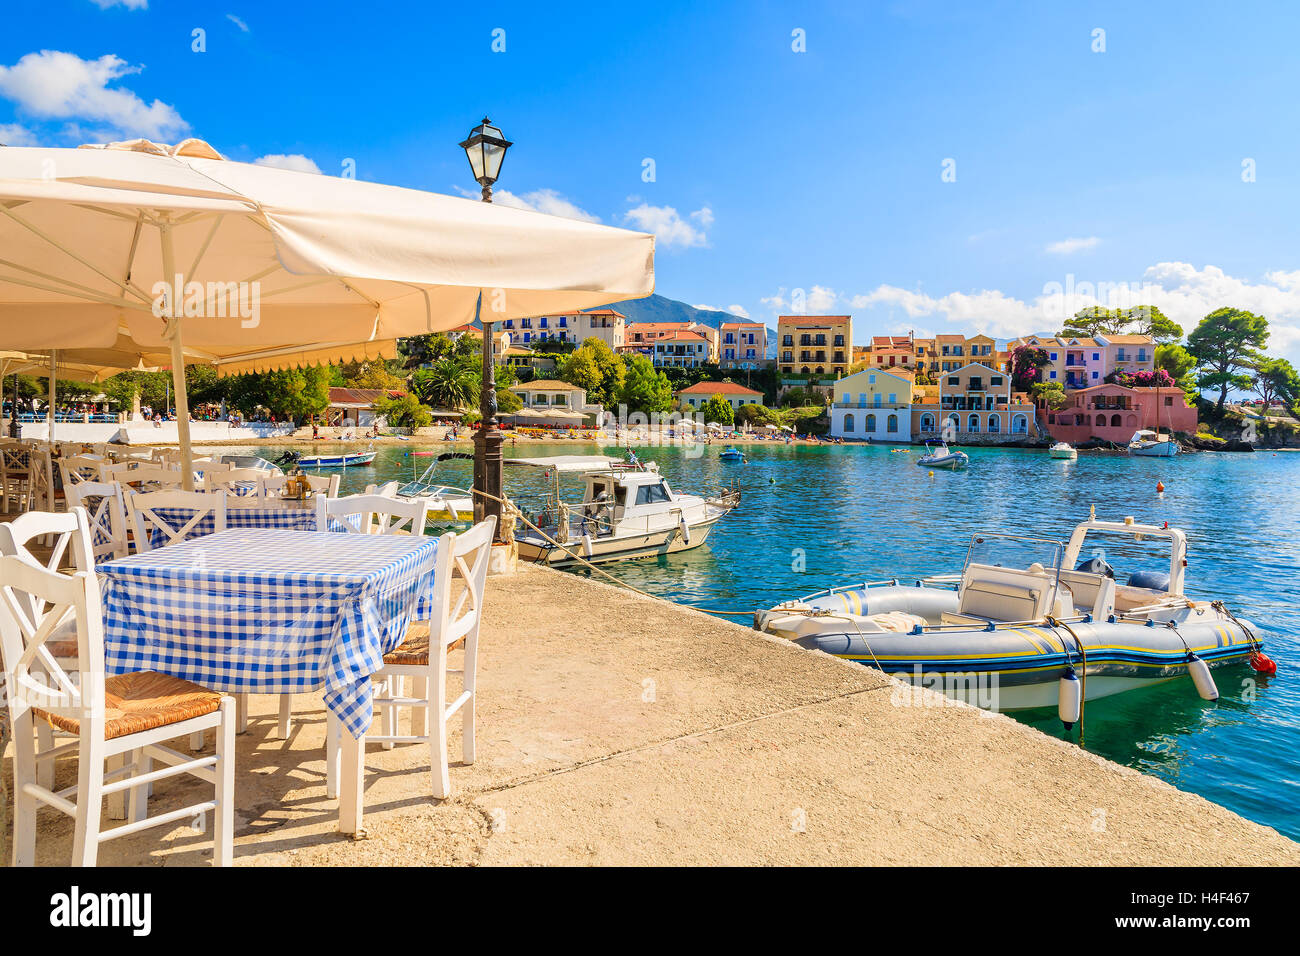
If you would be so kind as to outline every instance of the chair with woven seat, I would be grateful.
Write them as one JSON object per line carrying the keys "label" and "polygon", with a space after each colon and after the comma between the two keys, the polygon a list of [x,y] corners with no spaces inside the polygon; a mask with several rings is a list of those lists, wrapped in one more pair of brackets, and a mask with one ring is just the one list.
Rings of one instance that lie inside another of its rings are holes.
{"label": "chair with woven seat", "polygon": [[[423,743],[430,746],[433,796],[442,800],[451,796],[448,760],[448,723],[457,713],[461,713],[463,765],[472,765],[475,759],[475,718],[477,675],[477,649],[486,582],[496,518],[492,515],[463,534],[448,533],[439,538],[434,584],[434,600],[430,620],[411,624],[401,645],[385,656],[382,668],[371,677],[375,688],[374,707],[384,723],[380,734],[366,738],[382,744]],[[335,796],[339,777],[339,742],[343,731],[341,722],[331,714],[327,731],[327,794]],[[460,674],[463,691],[448,704],[447,676]],[[398,710],[411,709],[410,734],[398,734]],[[463,665],[457,669],[448,669],[448,653],[463,643]],[[402,679],[410,677],[413,685],[410,698],[400,693]]]}
{"label": "chair with woven seat", "polygon": [[[73,864],[94,866],[101,842],[213,812],[214,863],[229,866],[233,856],[234,701],[193,683],[146,671],[107,678],[104,667],[104,641],[99,584],[95,573],[80,571],[70,575],[57,573],[16,555],[0,557],[0,640],[15,751],[13,864],[19,866],[34,865],[38,807],[43,803],[74,818]],[[76,751],[79,763],[76,785],[56,791],[38,780],[34,724],[40,720],[77,738],[57,748],[54,755]],[[147,788],[154,783],[185,772],[214,785],[214,798],[148,818],[146,811]],[[80,675],[74,680],[50,653],[46,643],[58,625],[69,617],[75,621]],[[214,756],[196,758],[162,746],[163,742],[209,729],[216,729],[217,744]],[[105,797],[129,793],[128,823],[106,831],[101,829],[101,805]],[[113,757],[125,760],[117,769],[106,771],[105,762]],[[166,766],[154,772],[154,760]]]}

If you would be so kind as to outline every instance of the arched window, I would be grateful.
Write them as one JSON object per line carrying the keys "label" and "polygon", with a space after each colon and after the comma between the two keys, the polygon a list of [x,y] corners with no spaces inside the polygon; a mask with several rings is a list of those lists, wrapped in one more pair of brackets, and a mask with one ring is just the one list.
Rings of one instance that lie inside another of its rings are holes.
{"label": "arched window", "polygon": [[867,414],[865,421],[865,431],[868,433],[875,433],[876,429],[876,417],[871,414]]}
{"label": "arched window", "polygon": [[988,419],[988,432],[991,434],[996,434],[1000,433],[1000,416],[996,414],[991,414]]}
{"label": "arched window", "polygon": [[968,432],[975,434],[980,433],[980,417],[976,414],[971,414],[968,419]]}
{"label": "arched window", "polygon": [[1017,434],[1027,434],[1027,417],[1022,414],[1017,414],[1013,416],[1012,427],[1012,433]]}
{"label": "arched window", "polygon": [[1117,414],[1111,415],[1110,427],[1121,427],[1122,423],[1121,415]]}
{"label": "arched window", "polygon": [[920,420],[920,430],[924,433],[931,433],[935,431],[934,416],[928,413],[924,413]]}
{"label": "arched window", "polygon": [[850,433],[854,431],[855,425],[854,415],[850,414],[846,414],[844,418],[843,431],[846,433]]}
{"label": "arched window", "polygon": [[1126,423],[1128,427],[1133,428],[1137,426],[1137,420],[1136,416],[1129,414]]}
{"label": "arched window", "polygon": [[1103,414],[1098,414],[1096,417],[1095,424],[1098,426],[1106,426],[1106,416]]}
{"label": "arched window", "polygon": [[888,433],[897,433],[899,429],[898,424],[898,415],[890,414],[887,419],[887,425],[886,429]]}
{"label": "arched window", "polygon": [[810,374],[810,370],[809,367],[805,366],[801,368],[801,374]]}
{"label": "arched window", "polygon": [[953,414],[948,417],[947,422],[950,427],[952,432],[954,435],[960,432],[960,419],[957,414]]}

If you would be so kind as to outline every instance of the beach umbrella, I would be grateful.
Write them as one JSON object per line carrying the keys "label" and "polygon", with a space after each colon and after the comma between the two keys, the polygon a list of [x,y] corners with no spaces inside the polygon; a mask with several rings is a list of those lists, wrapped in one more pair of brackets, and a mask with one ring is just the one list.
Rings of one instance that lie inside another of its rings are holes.
{"label": "beach umbrella", "polygon": [[652,293],[654,236],[517,209],[391,186],[229,161],[200,139],[169,146],[138,140],[76,149],[0,148],[0,346],[21,351],[113,349],[126,337],[140,355],[166,356],[176,383],[176,407],[183,462],[191,461],[184,369],[186,361],[210,363],[222,374],[391,356],[398,337],[448,330],[481,316],[491,321],[580,310]]}

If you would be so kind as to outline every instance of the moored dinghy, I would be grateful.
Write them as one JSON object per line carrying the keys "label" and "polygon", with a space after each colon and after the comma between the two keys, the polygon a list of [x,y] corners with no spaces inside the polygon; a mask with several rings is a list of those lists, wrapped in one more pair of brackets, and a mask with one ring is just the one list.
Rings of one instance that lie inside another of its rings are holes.
{"label": "moored dinghy", "polygon": [[[1075,527],[1068,544],[1006,535],[977,535],[972,539],[962,574],[902,584],[895,580],[823,592],[756,614],[755,626],[804,646],[871,666],[988,709],[1013,710],[1061,705],[1062,720],[1073,723],[1071,697],[1090,700],[1190,675],[1204,698],[1218,697],[1209,669],[1249,659],[1263,647],[1251,626],[1217,602],[1189,599],[1184,593],[1186,540],[1179,529],[1090,519]],[[1159,546],[1161,565],[1152,570],[1146,541]],[[1120,585],[1110,559],[1133,567]]]}
{"label": "moored dinghy", "polygon": [[963,452],[950,450],[944,442],[940,442],[932,447],[931,442],[926,441],[926,454],[919,458],[915,464],[925,467],[956,470],[963,468],[969,463],[969,456]]}

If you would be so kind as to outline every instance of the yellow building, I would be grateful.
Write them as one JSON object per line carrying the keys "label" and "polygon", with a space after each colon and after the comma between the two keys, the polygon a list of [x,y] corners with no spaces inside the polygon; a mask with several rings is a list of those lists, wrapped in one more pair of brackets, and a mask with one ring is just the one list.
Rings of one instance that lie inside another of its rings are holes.
{"label": "yellow building", "polygon": [[796,316],[779,316],[778,331],[777,366],[780,373],[808,375],[838,379],[848,373],[852,358],[852,322],[850,316]]}
{"label": "yellow building", "polygon": [[849,439],[895,442],[910,442],[912,433],[911,409],[914,387],[912,370],[897,367],[893,370],[868,368],[840,379],[833,385],[833,402],[830,410],[831,436]]}

